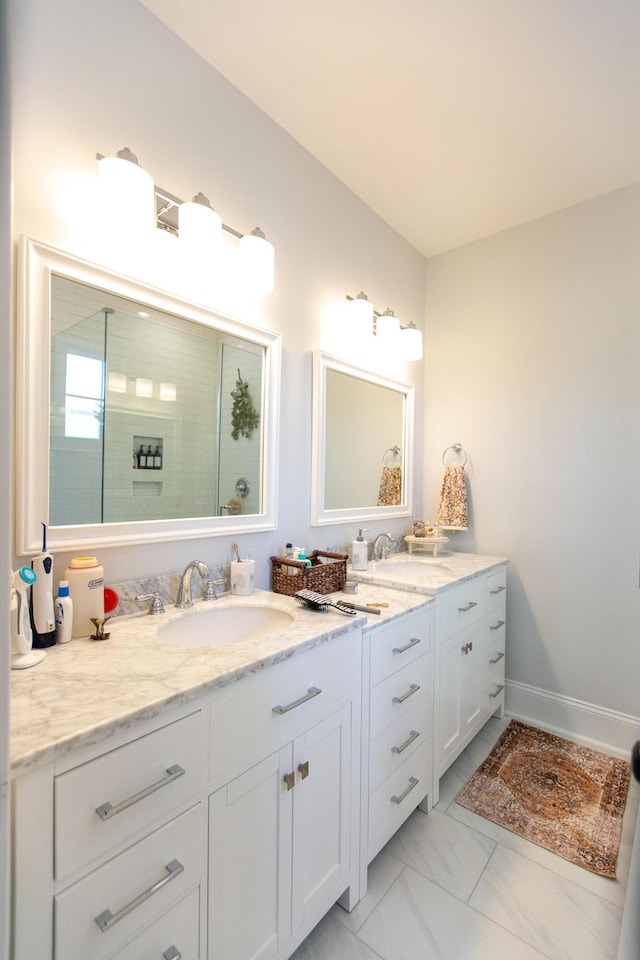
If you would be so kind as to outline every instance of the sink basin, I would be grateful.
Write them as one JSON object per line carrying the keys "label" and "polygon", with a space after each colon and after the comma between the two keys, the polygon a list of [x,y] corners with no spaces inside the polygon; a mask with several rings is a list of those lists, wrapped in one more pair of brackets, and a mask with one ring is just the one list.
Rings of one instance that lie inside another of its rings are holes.
{"label": "sink basin", "polygon": [[158,638],[166,642],[186,646],[205,646],[210,647],[225,646],[240,641],[257,640],[281,631],[293,623],[293,616],[282,610],[265,606],[239,606],[213,607],[205,611],[181,617],[160,627],[158,631]]}
{"label": "sink basin", "polygon": [[392,561],[376,563],[375,576],[387,579],[398,578],[416,580],[420,580],[450,571],[449,567],[444,563],[422,559],[410,560]]}

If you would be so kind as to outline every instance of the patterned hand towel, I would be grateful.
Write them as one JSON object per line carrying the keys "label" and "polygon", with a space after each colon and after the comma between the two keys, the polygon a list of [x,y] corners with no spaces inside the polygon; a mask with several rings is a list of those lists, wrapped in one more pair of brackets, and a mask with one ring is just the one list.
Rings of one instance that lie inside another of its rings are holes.
{"label": "patterned hand towel", "polygon": [[442,529],[468,529],[467,491],[464,465],[445,466],[438,515],[438,523]]}
{"label": "patterned hand towel", "polygon": [[389,506],[401,504],[402,488],[402,476],[401,467],[397,466],[388,466],[384,465],[382,470],[382,474],[380,483],[377,506]]}

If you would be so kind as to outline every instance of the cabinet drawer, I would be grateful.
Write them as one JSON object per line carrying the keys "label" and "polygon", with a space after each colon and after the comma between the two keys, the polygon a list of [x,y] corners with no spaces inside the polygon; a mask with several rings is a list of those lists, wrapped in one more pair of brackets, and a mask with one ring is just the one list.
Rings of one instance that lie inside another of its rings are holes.
{"label": "cabinet drawer", "polygon": [[506,567],[501,567],[498,571],[484,578],[486,604],[488,609],[501,602],[504,603],[506,598],[506,592],[507,572]]}
{"label": "cabinet drawer", "polygon": [[[202,805],[198,804],[56,896],[54,900],[55,960],[101,960],[122,947],[186,895],[202,878],[206,838]],[[108,925],[102,931],[97,917]]]}
{"label": "cabinet drawer", "polygon": [[422,657],[398,671],[374,687],[370,693],[370,730],[369,737],[371,741],[388,727],[404,716],[419,702],[430,697],[431,687],[430,663],[428,658]]}
{"label": "cabinet drawer", "polygon": [[371,860],[398,829],[416,807],[431,790],[432,776],[432,755],[431,742],[427,741],[413,754],[376,789],[369,799],[369,815],[367,863]]}
{"label": "cabinet drawer", "polygon": [[211,707],[211,780],[226,780],[284,744],[352,698],[355,687],[355,644],[359,634],[354,633],[346,640],[327,643],[217,693]]}
{"label": "cabinet drawer", "polygon": [[369,749],[369,793],[373,792],[391,773],[405,762],[431,735],[432,703],[430,698],[425,698],[413,706],[408,712],[380,734],[371,743]]}
{"label": "cabinet drawer", "polygon": [[201,713],[197,712],[112,751],[56,777],[54,787],[55,811],[55,875],[59,879],[82,867],[142,830],[148,829],[168,816],[180,806],[195,798],[202,786],[203,749],[202,744],[203,723]]}
{"label": "cabinet drawer", "polygon": [[186,960],[198,960],[203,956],[200,947],[200,911],[199,906],[200,891],[198,887],[162,916],[114,956],[114,960],[161,960],[165,957]]}
{"label": "cabinet drawer", "polygon": [[372,686],[419,657],[428,653],[431,646],[431,610],[424,610],[419,613],[407,616],[371,633],[370,638],[370,682]]}
{"label": "cabinet drawer", "polygon": [[[486,611],[486,588],[483,578],[474,578],[441,595],[445,611],[447,634],[455,633],[480,619]],[[437,602],[441,601],[439,596]]]}

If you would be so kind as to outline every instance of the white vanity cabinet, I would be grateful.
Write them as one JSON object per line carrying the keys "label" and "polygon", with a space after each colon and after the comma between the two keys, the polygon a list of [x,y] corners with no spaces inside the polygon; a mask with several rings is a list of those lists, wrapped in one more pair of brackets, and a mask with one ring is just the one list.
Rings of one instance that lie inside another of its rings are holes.
{"label": "white vanity cabinet", "polygon": [[416,807],[425,801],[432,788],[433,728],[433,662],[432,629],[433,603],[365,632],[363,640],[363,785],[361,801],[362,865],[361,890],[366,887],[366,867]]}
{"label": "white vanity cabinet", "polygon": [[504,706],[505,619],[506,568],[501,566],[497,571],[474,577],[438,594],[436,600],[436,668],[435,713],[434,802],[437,802],[437,786],[439,779],[490,717],[498,711],[502,716]]}
{"label": "white vanity cabinet", "polygon": [[201,794],[204,781],[203,724],[201,711],[196,711],[126,743],[120,736],[105,753],[93,748],[80,749],[62,761],[21,776],[14,783],[14,835],[15,839],[13,956],[18,960],[98,960],[154,957],[158,956],[203,958],[206,820]]}
{"label": "white vanity cabinet", "polygon": [[358,898],[357,823],[360,661],[359,630],[345,640],[326,645],[217,696],[211,714],[211,756],[213,781],[226,781],[210,797],[209,895],[209,960],[265,960],[289,955],[348,886]]}

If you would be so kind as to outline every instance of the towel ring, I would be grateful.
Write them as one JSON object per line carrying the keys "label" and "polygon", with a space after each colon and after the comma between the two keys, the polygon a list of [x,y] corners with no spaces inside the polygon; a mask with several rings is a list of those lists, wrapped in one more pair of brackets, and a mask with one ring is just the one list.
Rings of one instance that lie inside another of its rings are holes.
{"label": "towel ring", "polygon": [[386,459],[389,454],[391,454],[393,458],[399,458],[399,462],[396,466],[402,466],[402,457],[399,445],[395,445],[389,448],[383,453],[382,458],[382,462],[385,466],[389,465]]}
{"label": "towel ring", "polygon": [[456,455],[465,457],[462,466],[466,465],[468,461],[468,456],[461,443],[457,442],[451,445],[445,449],[442,455],[442,463],[446,465],[446,456],[448,451],[452,450]]}

